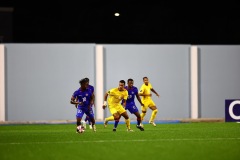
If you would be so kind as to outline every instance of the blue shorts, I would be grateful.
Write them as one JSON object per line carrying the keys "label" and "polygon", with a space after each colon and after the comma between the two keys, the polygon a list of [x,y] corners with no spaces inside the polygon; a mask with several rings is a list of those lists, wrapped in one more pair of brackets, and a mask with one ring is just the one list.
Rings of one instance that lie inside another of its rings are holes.
{"label": "blue shorts", "polygon": [[[93,106],[92,108],[91,106],[90,111],[93,115],[94,118]],[[90,120],[89,115],[88,117],[87,115],[85,120]]]}
{"label": "blue shorts", "polygon": [[94,118],[94,116],[92,108],[90,109],[89,109],[86,107],[79,107],[78,109],[77,107],[77,112],[76,117],[78,118],[82,118],[84,114],[84,113],[88,116],[89,116],[90,119]]}
{"label": "blue shorts", "polygon": [[126,109],[127,111],[128,109],[131,114],[138,112],[139,112],[137,107],[136,106],[134,102],[133,102],[126,104],[125,110]]}

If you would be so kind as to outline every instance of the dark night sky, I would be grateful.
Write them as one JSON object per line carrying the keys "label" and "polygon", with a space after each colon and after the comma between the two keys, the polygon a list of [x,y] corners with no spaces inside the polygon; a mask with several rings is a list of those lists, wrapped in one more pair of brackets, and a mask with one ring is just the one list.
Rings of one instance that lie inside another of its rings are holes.
{"label": "dark night sky", "polygon": [[[193,4],[189,6],[184,5],[182,2],[174,3],[174,1],[164,0],[158,2],[150,3],[152,1],[145,1],[145,3],[140,3],[140,1],[112,0],[111,3],[99,4],[99,1],[90,0],[86,2],[77,1],[73,2],[69,1],[51,3],[46,3],[43,1],[30,1],[27,6],[23,1],[0,0],[0,7],[14,7],[12,18],[13,26],[13,38],[12,42],[21,43],[107,43],[111,44],[115,43],[130,44],[240,44],[240,7],[237,3],[237,1],[227,4],[219,2],[217,4],[199,3]],[[114,12],[119,12],[121,16],[115,17]]]}

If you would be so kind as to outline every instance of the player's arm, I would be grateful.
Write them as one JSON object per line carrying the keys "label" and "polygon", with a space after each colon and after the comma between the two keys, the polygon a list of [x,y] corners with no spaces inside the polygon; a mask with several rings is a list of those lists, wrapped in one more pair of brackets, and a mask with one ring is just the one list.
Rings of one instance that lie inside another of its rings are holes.
{"label": "player's arm", "polygon": [[152,96],[152,94],[145,94],[140,92],[139,94],[138,92],[138,96]]}
{"label": "player's arm", "polygon": [[93,103],[94,99],[94,94],[92,94],[90,98],[90,105],[87,107],[90,109],[92,105],[94,102]]}
{"label": "player's arm", "polygon": [[126,99],[123,99],[122,101],[122,105],[125,109],[126,105]]}
{"label": "player's arm", "polygon": [[160,97],[160,95],[152,88],[151,87],[151,91],[156,94],[156,96]]}
{"label": "player's arm", "polygon": [[79,104],[76,102],[76,98],[73,96],[72,95],[70,102],[70,104]]}
{"label": "player's arm", "polygon": [[[78,106],[78,104],[75,104],[75,108],[79,107]],[[78,101],[76,96],[75,101],[76,103]]]}
{"label": "player's arm", "polygon": [[104,103],[102,107],[104,110],[106,108],[107,104],[108,93],[105,93],[104,98]]}
{"label": "player's arm", "polygon": [[137,99],[139,102],[142,107],[144,105],[141,100],[140,96],[137,94],[136,95]]}
{"label": "player's arm", "polygon": [[128,93],[126,89],[125,92],[124,96],[122,100],[122,105],[125,109],[126,105],[126,101],[128,98]]}
{"label": "player's arm", "polygon": [[76,98],[73,96],[72,95],[70,102],[70,103],[75,105],[76,109],[77,107],[77,105],[80,104],[81,106],[82,102],[78,102]]}
{"label": "player's arm", "polygon": [[95,98],[94,87],[92,87],[92,91],[93,99],[93,103],[92,102],[91,106],[94,105],[95,108]]}
{"label": "player's arm", "polygon": [[[91,104],[92,106],[95,102],[95,95],[93,91],[92,96],[92,102]],[[95,105],[94,104],[94,106],[95,106]]]}

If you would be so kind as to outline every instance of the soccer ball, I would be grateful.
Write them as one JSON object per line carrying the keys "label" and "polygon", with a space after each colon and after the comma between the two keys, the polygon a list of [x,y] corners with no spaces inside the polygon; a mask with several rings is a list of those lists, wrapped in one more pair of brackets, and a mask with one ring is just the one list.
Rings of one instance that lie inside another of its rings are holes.
{"label": "soccer ball", "polygon": [[77,126],[77,129],[79,133],[81,133],[85,132],[85,128],[81,126]]}

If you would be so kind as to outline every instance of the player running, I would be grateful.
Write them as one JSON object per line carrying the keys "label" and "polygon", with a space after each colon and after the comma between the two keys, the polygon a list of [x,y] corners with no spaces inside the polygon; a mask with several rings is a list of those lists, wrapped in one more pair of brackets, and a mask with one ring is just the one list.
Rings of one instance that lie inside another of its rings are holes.
{"label": "player running", "polygon": [[[113,115],[115,122],[114,126],[113,131],[116,131],[120,117],[123,116],[125,119],[126,124],[127,128],[127,132],[128,131],[132,132],[134,130],[131,130],[130,125],[130,119],[125,109],[124,109],[126,105],[126,101],[128,96],[128,92],[127,91],[124,87],[125,85],[125,81],[120,79],[118,88],[114,88],[110,90],[105,94],[104,99],[103,109],[105,109],[107,106],[107,100],[108,102],[108,106],[111,114]],[[121,101],[123,101],[122,105],[121,102]]]}
{"label": "player running", "polygon": [[[95,96],[94,91],[94,87],[93,86],[89,84],[89,78],[84,78],[86,79],[87,87],[88,89],[92,91],[93,99],[93,103],[90,107],[91,111],[93,114],[94,117],[94,113],[93,111]],[[86,117],[84,121],[85,121],[86,124],[88,122],[90,130],[91,128],[92,130],[92,123],[89,116],[86,115]]]}
{"label": "player running", "polygon": [[[135,96],[136,96],[141,106],[143,106],[143,105],[140,98],[138,94],[138,91],[137,87],[133,86],[134,82],[134,80],[132,79],[128,79],[128,84],[129,85],[125,86],[125,88],[128,92],[128,99],[126,101],[126,105],[125,109],[129,111],[131,114],[135,114],[135,115],[137,118],[137,125],[136,127],[142,131],[144,131],[144,128],[140,125],[141,121],[141,117],[139,113],[137,106],[136,108],[135,100],[134,102]],[[111,116],[107,118],[106,118],[104,122],[104,127],[108,127],[107,126],[108,121],[113,121],[115,117]]]}
{"label": "player running", "polygon": [[[87,88],[87,80],[84,78],[79,81],[80,85],[80,88],[74,92],[71,98],[71,99],[70,103],[73,104],[78,105],[77,108],[76,120],[77,122],[77,128],[80,126],[80,127],[84,127],[81,124],[82,116],[83,118],[84,113],[89,117],[92,123],[92,127],[94,132],[96,131],[95,121],[93,113],[90,108],[90,107],[93,103],[93,95],[91,90]],[[79,130],[77,129],[77,133],[79,133]]]}
{"label": "player running", "polygon": [[[144,85],[143,83],[140,89],[139,95],[142,96],[142,103],[144,104],[141,108],[142,112],[141,115],[141,119],[143,122],[144,117],[146,114],[148,107],[152,110],[151,119],[150,117],[149,123],[153,125],[153,126],[157,126],[156,125],[154,122],[155,116],[156,118],[157,111],[158,111],[156,106],[151,97],[152,96],[151,91],[155,93],[156,95],[156,96],[160,97],[158,93],[154,90],[151,84],[152,83],[149,83],[148,77],[143,77],[143,79]],[[143,126],[142,123],[141,126]]]}

